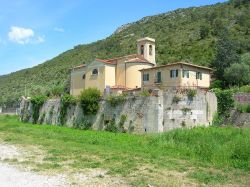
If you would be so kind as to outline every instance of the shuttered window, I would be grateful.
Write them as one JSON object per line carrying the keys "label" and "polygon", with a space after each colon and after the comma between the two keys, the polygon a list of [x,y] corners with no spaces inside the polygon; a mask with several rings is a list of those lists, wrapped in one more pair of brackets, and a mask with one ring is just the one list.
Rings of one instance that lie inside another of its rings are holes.
{"label": "shuttered window", "polygon": [[170,77],[173,78],[178,77],[178,69],[174,70],[170,70]]}

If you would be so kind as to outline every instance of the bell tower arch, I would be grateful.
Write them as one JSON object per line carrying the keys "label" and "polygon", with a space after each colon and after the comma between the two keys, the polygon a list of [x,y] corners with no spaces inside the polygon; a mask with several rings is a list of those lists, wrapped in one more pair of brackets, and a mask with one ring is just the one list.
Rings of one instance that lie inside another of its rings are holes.
{"label": "bell tower arch", "polygon": [[147,37],[145,38],[144,38],[137,40],[137,48],[138,54],[143,56],[144,58],[155,65],[156,65],[156,62],[155,58],[156,54],[155,49],[155,39]]}

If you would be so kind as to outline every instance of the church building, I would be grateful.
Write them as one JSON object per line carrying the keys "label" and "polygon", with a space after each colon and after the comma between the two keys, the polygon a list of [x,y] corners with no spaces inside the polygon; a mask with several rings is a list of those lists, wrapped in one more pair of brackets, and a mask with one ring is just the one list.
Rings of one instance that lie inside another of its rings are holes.
{"label": "church building", "polygon": [[70,91],[72,95],[76,96],[80,94],[82,90],[92,87],[98,88],[102,93],[106,92],[130,90],[141,88],[142,80],[142,76],[140,70],[145,69],[151,68],[156,66],[155,51],[155,40],[151,38],[148,37],[137,40],[137,54],[133,54],[121,57],[110,59],[102,60],[104,59],[96,59],[88,65],[83,64],[79,66],[75,67],[71,69],[71,87]]}

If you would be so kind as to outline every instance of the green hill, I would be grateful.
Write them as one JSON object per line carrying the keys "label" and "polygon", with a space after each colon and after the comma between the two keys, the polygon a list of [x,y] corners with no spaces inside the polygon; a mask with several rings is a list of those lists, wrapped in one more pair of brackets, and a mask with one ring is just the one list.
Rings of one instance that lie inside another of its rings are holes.
{"label": "green hill", "polygon": [[55,85],[66,85],[69,74],[69,68],[74,65],[78,65],[82,63],[89,63],[95,58],[107,58],[120,56],[136,52],[136,40],[143,36],[148,36],[156,39],[157,63],[162,64],[168,63],[180,60],[184,60],[192,62],[196,64],[205,65],[209,65],[214,58],[215,46],[219,35],[225,27],[229,30],[230,39],[237,42],[238,53],[243,54],[250,51],[250,5],[249,0],[234,0],[227,3],[222,3],[209,6],[197,7],[184,9],[180,9],[170,12],[154,16],[146,17],[134,23],[128,24],[120,28],[109,37],[105,39],[86,45],[79,45],[42,64],[32,68],[19,71],[8,75],[0,76],[0,103],[10,103],[16,101],[20,96],[25,94],[25,89],[28,94],[43,92],[50,89]]}

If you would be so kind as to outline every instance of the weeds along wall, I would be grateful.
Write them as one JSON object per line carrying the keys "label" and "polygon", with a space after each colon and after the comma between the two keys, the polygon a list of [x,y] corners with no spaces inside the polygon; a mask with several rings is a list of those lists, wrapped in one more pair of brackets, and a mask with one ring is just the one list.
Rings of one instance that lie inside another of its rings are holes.
{"label": "weeds along wall", "polygon": [[[164,92],[159,91],[157,96],[123,96],[122,99],[118,98],[108,98],[100,101],[98,113],[94,115],[89,114],[85,115],[83,110],[81,104],[74,104],[67,106],[67,110],[63,109],[64,116],[63,117],[65,126],[83,129],[106,130],[116,132],[114,131],[137,133],[153,133],[166,131],[177,128],[188,127],[186,128],[202,125],[208,126],[213,121],[213,116],[217,110],[217,99],[214,93],[210,92],[200,91],[191,94],[187,91],[172,91]],[[62,105],[60,99],[49,99],[40,108],[37,123],[42,124],[62,125],[61,121],[61,109]],[[23,98],[21,104],[20,112],[21,110],[20,119],[24,122],[34,122],[32,102],[28,99]],[[115,99],[122,102],[111,102]]]}

